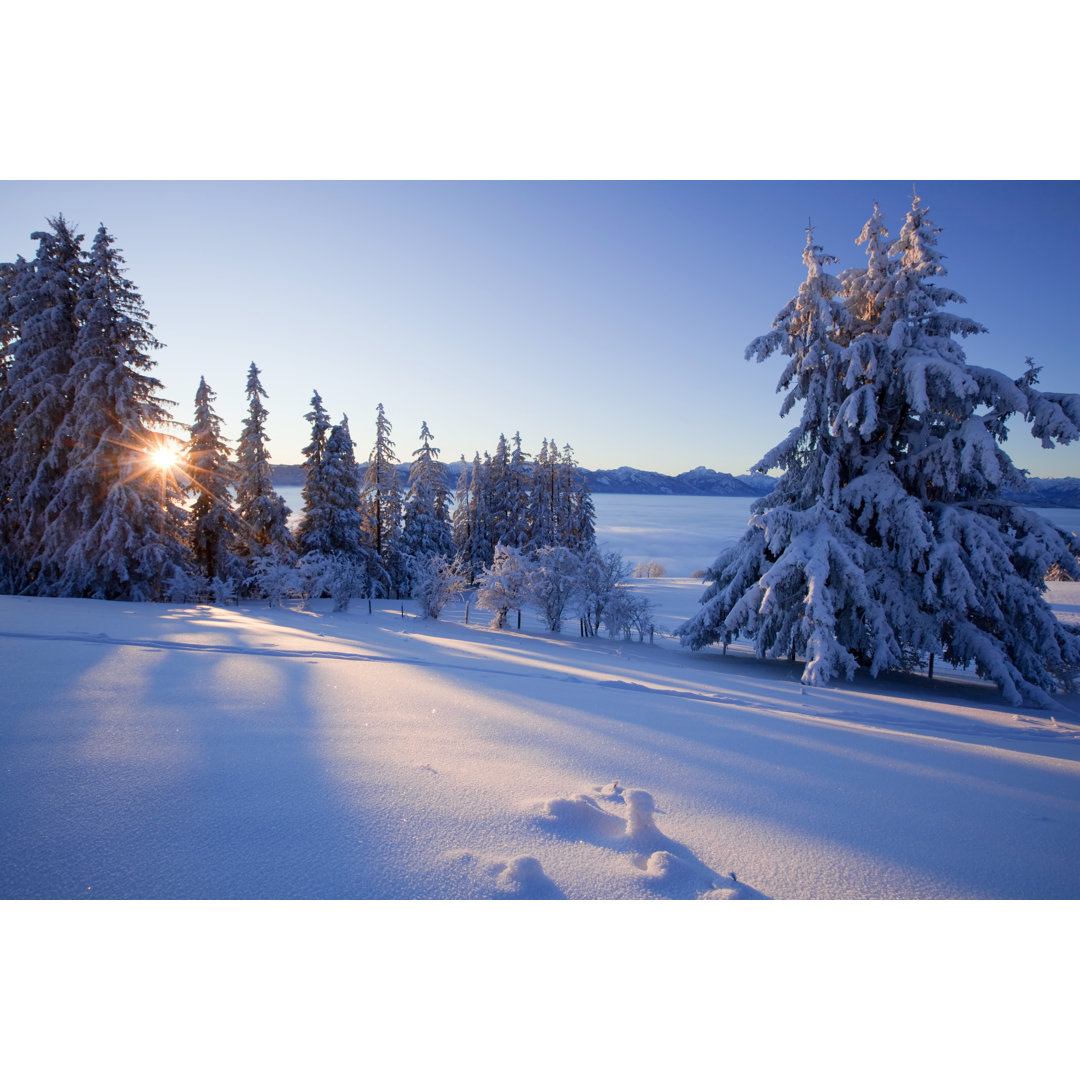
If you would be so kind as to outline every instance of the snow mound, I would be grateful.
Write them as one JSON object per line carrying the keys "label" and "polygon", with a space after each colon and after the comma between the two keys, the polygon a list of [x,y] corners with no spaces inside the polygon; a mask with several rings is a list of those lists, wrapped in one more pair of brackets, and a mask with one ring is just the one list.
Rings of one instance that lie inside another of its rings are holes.
{"label": "snow mound", "polygon": [[464,878],[470,887],[470,895],[477,898],[535,900],[565,899],[565,895],[545,872],[539,860],[531,855],[518,855],[508,859],[497,859],[462,850],[443,853],[442,860],[449,870]]}
{"label": "snow mound", "polygon": [[[654,815],[661,812],[651,792],[634,788],[622,789],[615,782],[593,789],[593,795],[580,794],[549,799],[540,804],[533,820],[538,826],[578,845],[590,844],[625,854],[627,870],[634,884],[641,887],[644,895],[660,895],[675,899],[766,899],[763,894],[711,868],[684,846],[664,835],[655,823]],[[623,809],[624,814],[603,809],[598,800]]]}
{"label": "snow mound", "polygon": [[496,882],[498,888],[509,896],[520,899],[536,899],[553,898],[551,894],[559,892],[554,883],[544,872],[539,860],[532,856],[522,855],[510,859],[499,873]]}

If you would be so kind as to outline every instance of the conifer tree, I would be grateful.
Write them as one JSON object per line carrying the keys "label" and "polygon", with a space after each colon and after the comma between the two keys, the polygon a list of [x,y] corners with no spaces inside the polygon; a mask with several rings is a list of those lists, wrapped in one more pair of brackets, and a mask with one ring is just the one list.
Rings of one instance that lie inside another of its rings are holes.
{"label": "conifer tree", "polygon": [[13,349],[18,337],[14,319],[15,281],[18,275],[25,273],[25,260],[20,256],[15,263],[0,263],[0,592],[13,592],[22,564],[15,550],[15,529],[18,524],[17,515],[11,512],[13,478],[9,471],[15,448],[14,416],[5,420],[10,404],[10,392],[9,388]]}
{"label": "conifer tree", "polygon": [[472,583],[485,566],[484,555],[490,544],[490,532],[487,522],[487,503],[484,465],[477,450],[471,466],[466,466],[463,456],[459,475],[452,521],[452,533],[456,554],[468,582]]}
{"label": "conifer tree", "polygon": [[346,416],[340,423],[331,427],[318,458],[311,454],[313,461],[309,474],[309,508],[299,533],[299,543],[303,553],[299,569],[309,581],[308,594],[332,596],[336,610],[346,610],[350,599],[370,589],[372,554],[365,545],[361,531],[360,496],[360,474]]}
{"label": "conifer tree", "polygon": [[363,563],[361,531],[359,467],[356,462],[347,416],[343,416],[341,423],[330,428],[322,451],[309,476],[311,503],[298,534],[300,549],[305,555],[315,552],[325,555],[339,554],[359,566]]}
{"label": "conifer tree", "polygon": [[452,557],[453,543],[450,520],[446,468],[438,459],[439,449],[431,445],[432,435],[425,420],[420,431],[421,446],[414,452],[403,509],[402,548],[408,560],[426,565],[433,556]]}
{"label": "conifer tree", "polygon": [[269,438],[265,429],[268,412],[263,403],[266,392],[260,383],[258,367],[252,362],[249,369],[245,392],[250,406],[237,445],[236,478],[236,499],[238,515],[243,527],[238,551],[247,562],[259,558],[289,562],[294,542],[287,526],[289,509],[274,489],[270,456],[265,446]]}
{"label": "conifer tree", "polygon": [[148,372],[156,365],[150,354],[160,347],[138,293],[125,275],[124,259],[103,225],[95,237],[79,294],[74,359],[63,388],[70,406],[53,442],[62,448],[63,470],[47,509],[47,529],[39,547],[38,561],[46,582],[40,590],[59,595],[132,600],[167,599],[188,575],[189,560],[183,537],[186,521],[178,473],[172,461],[158,455],[169,442],[162,430],[174,424],[166,401],[157,396],[162,384]]}
{"label": "conifer tree", "polygon": [[376,436],[365,475],[361,497],[362,530],[373,553],[373,572],[384,596],[391,596],[403,586],[404,571],[400,541],[401,530],[402,500],[399,478],[395,466],[397,458],[394,452],[394,443],[390,437],[392,428],[381,403],[377,405]]}
{"label": "conifer tree", "polygon": [[587,480],[582,476],[573,491],[570,512],[571,528],[570,537],[570,545],[575,551],[586,552],[596,547],[595,521],[596,517],[595,507]]}
{"label": "conifer tree", "polygon": [[233,584],[240,575],[240,564],[235,552],[240,527],[232,497],[233,468],[229,458],[229,448],[221,432],[222,422],[213,407],[216,395],[202,376],[195,397],[195,413],[184,458],[189,487],[196,495],[189,511],[188,537],[195,566],[208,583]]}
{"label": "conifer tree", "polygon": [[83,237],[60,215],[47,221],[50,231],[35,231],[30,237],[39,243],[34,260],[20,259],[5,270],[4,307],[5,366],[3,396],[0,400],[0,434],[4,443],[0,471],[0,484],[7,495],[0,507],[0,539],[6,552],[3,585],[12,591],[35,591],[47,584],[35,582],[41,572],[40,551],[47,523],[47,509],[66,470],[68,446],[55,438],[71,407],[65,390],[74,360],[79,323],[75,312],[85,274],[85,256],[81,247]]}
{"label": "conifer tree", "polygon": [[477,453],[471,472],[469,499],[471,522],[471,541],[466,563],[477,573],[490,564],[493,557],[495,544],[494,519],[492,512],[493,494],[491,482],[491,455],[485,451],[482,460]]}
{"label": "conifer tree", "polygon": [[868,248],[867,271],[843,274],[843,284],[824,271],[828,260],[807,236],[807,281],[774,322],[774,331],[750,344],[746,357],[764,360],[776,350],[790,357],[779,387],[788,390],[781,413],[803,402],[801,422],[755,469],[785,469],[773,492],[755,504],[747,535],[712,566],[702,608],[678,633],[693,648],[745,633],[762,656],[806,654],[803,682],[820,685],[863,664],[874,674],[886,667],[908,667],[935,653],[995,681],[1009,700],[1048,701],[1047,692],[1068,687],[1080,659],[1080,635],[1059,622],[1042,597],[1044,575],[1053,563],[1077,568],[1063,535],[1038,515],[1007,500],[1002,491],[1023,481],[1002,447],[1010,417],[1022,415],[1046,447],[1080,438],[1080,396],[1036,392],[1037,367],[1014,381],[996,371],[967,364],[959,339],[984,332],[981,325],[942,309],[963,299],[938,281],[945,273],[936,247],[938,231],[916,196],[897,242],[885,253],[878,209],[859,238]]}
{"label": "conifer tree", "polygon": [[326,502],[323,488],[324,476],[322,465],[327,439],[332,426],[321,397],[316,389],[311,400],[311,409],[303,418],[312,425],[311,440],[303,449],[304,460],[303,464],[305,479],[302,491],[302,502],[303,516],[295,531],[298,550],[303,554],[320,546],[309,541],[309,534],[317,528],[315,515],[317,508]]}
{"label": "conifer tree", "polygon": [[557,541],[557,530],[554,510],[555,476],[558,458],[556,443],[545,438],[533,464],[528,505],[528,518],[529,534],[527,550],[535,551],[542,547],[553,546]]}
{"label": "conifer tree", "polygon": [[527,453],[523,451],[520,432],[516,432],[513,438],[509,466],[507,505],[508,519],[502,542],[507,546],[522,549],[527,545],[529,536],[528,521],[529,491],[531,476]]}
{"label": "conifer tree", "polygon": [[[25,272],[25,260],[19,257],[16,263],[0,263],[0,417],[3,416],[8,398],[8,375],[12,359],[13,347],[18,338],[14,320],[15,281],[17,276]],[[10,458],[13,447],[14,429],[0,426],[0,462],[5,462]]]}
{"label": "conifer tree", "polygon": [[496,448],[489,460],[487,470],[488,512],[488,526],[492,541],[492,556],[496,545],[505,542],[512,528],[513,508],[510,486],[511,480],[510,449],[504,434],[500,433]]}
{"label": "conifer tree", "polygon": [[556,470],[556,510],[557,534],[559,543],[579,553],[587,552],[595,546],[595,510],[588,485],[576,462],[572,447],[566,443]]}
{"label": "conifer tree", "polygon": [[463,454],[460,459],[451,520],[451,531],[454,548],[459,558],[467,561],[467,553],[471,544],[471,513],[469,504],[470,470]]}

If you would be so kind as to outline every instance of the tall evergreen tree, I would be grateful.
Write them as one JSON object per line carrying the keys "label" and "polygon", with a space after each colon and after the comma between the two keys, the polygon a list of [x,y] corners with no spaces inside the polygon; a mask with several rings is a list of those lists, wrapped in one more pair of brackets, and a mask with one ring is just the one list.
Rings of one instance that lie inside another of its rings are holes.
{"label": "tall evergreen tree", "polygon": [[376,436],[365,475],[361,498],[362,529],[374,556],[374,570],[385,596],[390,596],[402,587],[404,574],[400,541],[402,508],[401,488],[395,465],[397,461],[391,436],[392,427],[381,403],[377,407]]}
{"label": "tall evergreen tree", "polygon": [[508,519],[502,542],[506,546],[522,549],[527,545],[529,536],[528,519],[529,491],[531,479],[531,472],[528,460],[529,454],[523,451],[520,432],[516,432],[513,438],[509,466],[507,509]]}
{"label": "tall evergreen tree", "polygon": [[451,520],[451,531],[454,548],[460,558],[465,559],[471,544],[471,516],[469,503],[470,469],[463,454],[460,459]]}
{"label": "tall evergreen tree", "polygon": [[587,552],[595,546],[595,510],[586,480],[575,459],[573,448],[565,443],[556,471],[556,517],[558,542],[576,552]]}
{"label": "tall evergreen tree", "polygon": [[245,393],[250,406],[238,441],[236,469],[237,510],[243,526],[239,547],[240,553],[245,560],[260,558],[289,560],[294,542],[287,525],[290,510],[274,489],[270,459],[266,444],[269,438],[264,427],[269,413],[263,403],[267,393],[260,383],[258,367],[252,362],[249,369]]}
{"label": "tall evergreen tree", "polygon": [[14,531],[18,523],[17,515],[12,512],[13,495],[10,468],[15,449],[15,429],[13,416],[8,417],[10,401],[10,373],[13,351],[18,335],[14,319],[15,283],[17,277],[25,272],[25,260],[20,256],[15,263],[0,263],[0,592],[11,592],[15,590],[15,582],[21,571],[22,563],[15,550]]}
{"label": "tall evergreen tree", "polygon": [[754,468],[786,470],[772,493],[754,505],[749,531],[711,569],[701,612],[680,629],[682,641],[695,648],[742,633],[753,639],[760,656],[806,653],[803,682],[820,685],[863,664],[874,673],[939,653],[956,665],[973,664],[1014,702],[1026,697],[1046,703],[1046,691],[1067,687],[1080,660],[1080,635],[1059,623],[1042,596],[1044,575],[1053,562],[1077,569],[1063,534],[1037,515],[1004,499],[1003,489],[1023,480],[1002,448],[1008,418],[1020,414],[1046,446],[1080,438],[1080,396],[1036,392],[1037,368],[1015,381],[993,370],[968,365],[958,340],[984,328],[941,307],[963,299],[937,281],[945,272],[936,249],[937,232],[917,196],[896,244],[883,256],[881,216],[876,212],[859,239],[868,246],[868,271],[843,275],[846,288],[824,271],[827,260],[809,238],[804,256],[809,274],[798,295],[775,319],[773,332],[751,343],[746,357],[763,360],[777,350],[790,357],[779,387],[788,391],[781,413],[803,401],[801,424]]}
{"label": "tall evergreen tree", "polygon": [[471,472],[469,498],[470,517],[471,521],[470,546],[466,556],[467,564],[474,573],[478,573],[492,562],[496,540],[494,528],[495,518],[492,512],[493,496],[491,481],[492,472],[490,454],[485,451],[482,459],[476,454]]}
{"label": "tall evergreen tree", "polygon": [[343,416],[341,423],[330,428],[319,463],[313,467],[312,486],[313,500],[300,535],[301,550],[306,554],[316,552],[327,555],[340,554],[358,565],[363,562],[360,505],[360,475],[354,452],[355,444],[351,438],[347,416]]}
{"label": "tall evergreen tree", "polygon": [[0,401],[0,431],[5,444],[0,469],[0,484],[7,495],[0,507],[0,539],[7,557],[2,584],[12,591],[40,589],[40,548],[45,536],[48,507],[67,468],[68,446],[56,438],[72,404],[65,390],[74,360],[79,321],[75,312],[86,271],[82,239],[61,215],[48,221],[49,231],[35,231],[30,237],[39,243],[34,260],[20,259],[5,271],[5,351],[4,394]]}
{"label": "tall evergreen tree", "polygon": [[571,494],[569,546],[575,551],[586,552],[596,548],[595,508],[587,479],[581,475]]}
{"label": "tall evergreen tree", "polygon": [[[513,508],[513,497],[511,491],[511,460],[509,446],[504,434],[500,433],[496,447],[488,462],[487,475],[488,503],[488,522],[492,540],[492,558],[495,545],[507,542],[508,535],[512,530]],[[485,565],[491,561],[486,559]]]}
{"label": "tall evergreen tree", "polygon": [[528,516],[529,534],[527,550],[533,551],[557,544],[557,532],[554,508],[555,480],[558,452],[555,443],[545,438],[533,464],[528,505]]}
{"label": "tall evergreen tree", "polygon": [[314,595],[329,595],[335,600],[335,610],[346,610],[350,599],[369,589],[374,553],[365,545],[361,530],[360,497],[360,472],[356,460],[347,417],[343,417],[341,423],[331,428],[320,451],[309,472],[309,507],[298,536],[302,554],[300,569],[309,580],[309,587]]}
{"label": "tall evergreen tree", "polygon": [[185,454],[185,470],[189,478],[189,486],[195,497],[189,511],[189,541],[195,566],[208,582],[230,583],[239,577],[240,569],[235,552],[240,525],[233,502],[231,487],[234,475],[229,448],[222,434],[222,422],[212,406],[216,396],[202,376],[195,397],[195,413]]}
{"label": "tall evergreen tree", "polygon": [[77,304],[78,327],[73,363],[63,388],[70,405],[53,442],[62,447],[63,471],[47,510],[47,529],[37,552],[47,591],[59,595],[134,600],[167,599],[178,579],[187,576],[189,561],[183,537],[186,520],[178,474],[171,460],[159,454],[168,441],[161,431],[174,424],[166,401],[157,396],[162,384],[149,373],[155,365],[150,353],[160,348],[137,290],[125,276],[124,259],[103,225],[96,234]]}
{"label": "tall evergreen tree", "polygon": [[311,440],[303,450],[305,480],[302,491],[303,516],[296,530],[297,546],[301,553],[306,553],[313,548],[307,537],[316,527],[314,513],[326,500],[323,488],[324,478],[322,466],[328,435],[332,426],[321,397],[316,389],[311,400],[311,409],[303,418],[312,425]]}
{"label": "tall evergreen tree", "polygon": [[450,520],[446,468],[438,459],[439,449],[431,445],[432,436],[425,420],[420,431],[421,446],[414,452],[403,509],[402,546],[407,558],[414,561],[419,560],[426,565],[433,556],[451,557],[453,553],[453,542]]}

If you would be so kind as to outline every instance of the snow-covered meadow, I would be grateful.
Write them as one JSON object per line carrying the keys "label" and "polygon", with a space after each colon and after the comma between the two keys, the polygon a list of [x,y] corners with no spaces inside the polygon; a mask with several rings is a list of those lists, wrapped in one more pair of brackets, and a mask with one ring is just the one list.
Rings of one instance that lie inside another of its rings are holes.
{"label": "snow-covered meadow", "polygon": [[[410,601],[355,602],[347,613],[332,613],[329,600],[306,608],[192,607],[0,596],[0,700],[4,701],[1,890],[4,898],[538,898],[1060,898],[1080,897],[1080,699],[1064,698],[1052,712],[1011,708],[989,687],[939,666],[936,678],[893,676],[818,689],[800,686],[797,665],[755,661],[745,647],[690,653],[662,632],[653,644],[578,637],[576,620],[552,635],[527,610],[521,629],[491,630],[487,613],[452,605],[438,621],[421,619]],[[694,610],[703,585],[686,577],[638,582],[655,602],[660,630],[668,632]],[[649,536],[645,499],[634,537],[642,555],[683,565],[691,556],[663,539],[671,521]],[[1053,585],[1053,602],[1066,619],[1080,619],[1080,585]],[[600,540],[619,515],[601,504]]]}

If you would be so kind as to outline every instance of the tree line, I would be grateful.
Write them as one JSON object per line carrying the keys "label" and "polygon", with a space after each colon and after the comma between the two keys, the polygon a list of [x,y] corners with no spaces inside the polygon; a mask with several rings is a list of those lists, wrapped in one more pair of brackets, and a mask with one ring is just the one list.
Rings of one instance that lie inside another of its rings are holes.
{"label": "tree line", "polygon": [[559,629],[566,606],[576,596],[583,631],[648,632],[644,606],[600,597],[601,585],[611,594],[629,573],[618,558],[597,552],[593,500],[570,447],[545,438],[535,458],[523,450],[519,432],[461,467],[456,493],[449,492],[447,471],[426,421],[422,423],[407,482],[402,488],[390,422],[381,403],[376,411],[374,441],[365,466],[358,462],[347,415],[334,424],[317,390],[311,399],[299,522],[290,529],[290,510],[274,488],[266,425],[269,414],[259,368],[251,363],[246,382],[247,410],[233,456],[205,377],[197,385],[191,424],[178,424],[152,373],[160,344],[114,239],[102,225],[87,252],[81,235],[60,215],[30,237],[39,244],[35,258],[0,264],[0,590],[15,594],[140,601],[329,596],[341,608],[353,597],[416,597],[431,616],[466,586],[476,586],[481,607],[492,602],[496,625],[504,625],[507,607],[534,603],[552,629]]}

